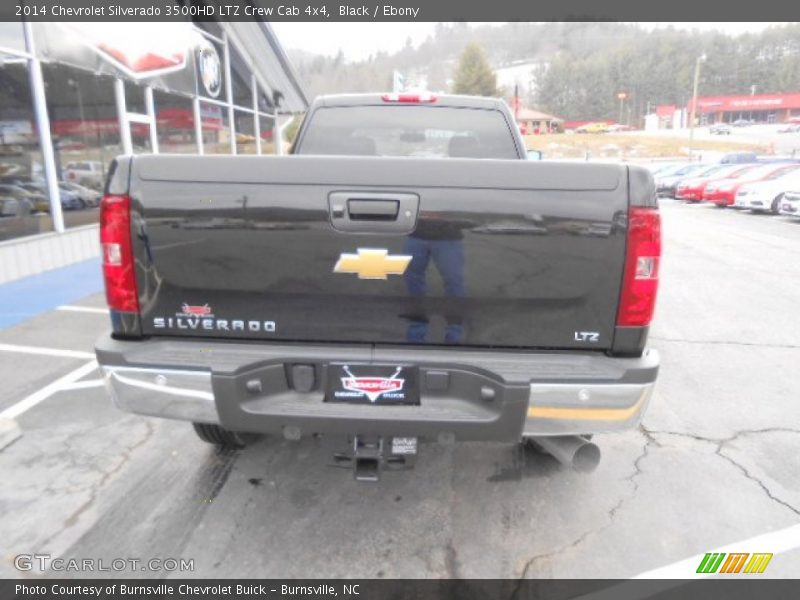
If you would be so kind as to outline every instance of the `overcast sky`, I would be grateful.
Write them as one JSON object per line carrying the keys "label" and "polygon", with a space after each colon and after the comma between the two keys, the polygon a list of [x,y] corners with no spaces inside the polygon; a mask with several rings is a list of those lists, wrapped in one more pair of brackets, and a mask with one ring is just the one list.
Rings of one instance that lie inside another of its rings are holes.
{"label": "overcast sky", "polygon": [[[341,47],[347,60],[362,60],[379,51],[394,52],[403,47],[407,37],[411,37],[413,45],[417,45],[433,32],[435,23],[404,22],[400,23],[376,22],[361,23],[343,22],[338,23],[322,22],[303,23],[285,22],[273,22],[271,24],[285,48],[295,48],[318,54],[335,55]],[[759,31],[771,25],[777,25],[783,23],[720,23],[696,22],[694,23],[640,23],[649,28],[663,27],[671,25],[679,28],[709,30],[716,29],[735,34],[747,32]]]}

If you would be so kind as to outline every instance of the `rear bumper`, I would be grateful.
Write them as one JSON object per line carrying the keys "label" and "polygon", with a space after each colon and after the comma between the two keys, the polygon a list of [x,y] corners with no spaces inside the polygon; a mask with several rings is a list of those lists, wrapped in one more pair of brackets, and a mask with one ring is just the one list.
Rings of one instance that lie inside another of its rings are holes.
{"label": "rear bumper", "polygon": [[745,195],[741,195],[737,194],[734,199],[733,205],[735,208],[739,208],[757,210],[771,210],[774,197],[769,195],[753,193],[749,193]]}
{"label": "rear bumper", "polygon": [[[509,442],[532,436],[599,433],[636,427],[646,409],[658,374],[659,354],[649,349],[641,358],[613,358],[591,353],[530,353],[447,349],[232,343],[166,340],[152,341],[119,341],[104,335],[95,347],[107,388],[116,406],[126,412],[158,417],[219,424],[231,430],[296,436],[314,434],[369,434]],[[413,364],[420,369],[420,401],[419,406],[381,406],[324,402],[326,364],[343,360],[354,363]],[[292,379],[294,365],[312,366],[316,376],[310,391],[298,391]]]}
{"label": "rear bumper", "polygon": [[771,202],[756,199],[752,199],[747,202],[740,205],[735,202],[734,205],[735,206],[758,211],[771,211]]}
{"label": "rear bumper", "polygon": [[706,202],[710,202],[718,205],[722,205],[729,206],[734,204],[734,198],[733,194],[722,192],[714,192],[710,193],[705,193],[702,199]]}
{"label": "rear bumper", "polygon": [[663,197],[666,198],[674,198],[676,191],[676,186],[658,186],[656,193],[659,198]]}
{"label": "rear bumper", "polygon": [[693,201],[698,202],[703,200],[703,191],[699,189],[687,188],[689,189],[680,189],[675,193],[675,198],[680,200]]}

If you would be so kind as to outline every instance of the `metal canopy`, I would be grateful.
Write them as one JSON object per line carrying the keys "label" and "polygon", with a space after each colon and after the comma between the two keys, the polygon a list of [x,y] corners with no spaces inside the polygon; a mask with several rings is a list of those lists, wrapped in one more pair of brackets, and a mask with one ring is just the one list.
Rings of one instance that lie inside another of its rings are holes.
{"label": "metal canopy", "polygon": [[246,61],[252,61],[251,68],[260,86],[271,96],[277,91],[282,97],[277,111],[280,115],[305,112],[309,104],[301,84],[271,26],[265,22],[223,22],[219,25],[227,32],[229,39],[237,48]]}

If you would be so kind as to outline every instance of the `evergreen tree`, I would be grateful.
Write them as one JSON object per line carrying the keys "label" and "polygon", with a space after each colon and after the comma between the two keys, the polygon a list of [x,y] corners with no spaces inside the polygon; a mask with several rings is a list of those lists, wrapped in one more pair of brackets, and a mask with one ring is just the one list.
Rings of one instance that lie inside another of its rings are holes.
{"label": "evergreen tree", "polygon": [[475,43],[468,44],[462,54],[454,78],[453,91],[458,94],[465,94],[485,96],[497,96],[497,86],[496,75],[490,66],[482,47]]}

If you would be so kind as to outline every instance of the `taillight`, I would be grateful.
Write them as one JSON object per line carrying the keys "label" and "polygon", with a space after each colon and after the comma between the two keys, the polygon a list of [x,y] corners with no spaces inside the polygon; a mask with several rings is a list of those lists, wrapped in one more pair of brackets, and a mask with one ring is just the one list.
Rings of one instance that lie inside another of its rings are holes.
{"label": "taillight", "polygon": [[433,103],[437,101],[437,96],[430,94],[416,94],[394,93],[392,94],[386,94],[382,95],[382,101],[387,102],[414,103]]}
{"label": "taillight", "polygon": [[627,247],[622,290],[617,320],[618,326],[647,326],[652,319],[657,294],[661,248],[661,228],[659,210],[655,208],[632,207],[629,212],[628,219]]}
{"label": "taillight", "polygon": [[104,277],[107,301],[110,309],[127,312],[139,312],[131,238],[130,201],[129,196],[109,195],[102,198],[100,206],[100,236]]}

